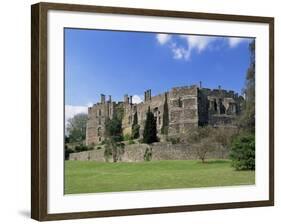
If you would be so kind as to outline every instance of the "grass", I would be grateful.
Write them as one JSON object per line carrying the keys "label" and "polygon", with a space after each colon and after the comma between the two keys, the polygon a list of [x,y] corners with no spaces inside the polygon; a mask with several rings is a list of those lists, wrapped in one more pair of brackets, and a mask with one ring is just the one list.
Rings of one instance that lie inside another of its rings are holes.
{"label": "grass", "polygon": [[176,160],[172,161],[156,161],[133,163],[109,163],[89,161],[65,161],[65,194],[83,193],[106,192],[131,191],[159,189],[192,188],[218,186],[249,185],[255,183],[255,171],[235,171],[231,166],[229,160],[216,160],[207,162],[204,164],[199,161],[193,160]]}

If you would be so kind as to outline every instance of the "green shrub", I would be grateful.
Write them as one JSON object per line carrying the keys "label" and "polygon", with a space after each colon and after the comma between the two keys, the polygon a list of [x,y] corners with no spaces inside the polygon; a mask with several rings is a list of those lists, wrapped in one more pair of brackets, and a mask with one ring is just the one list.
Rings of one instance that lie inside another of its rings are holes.
{"label": "green shrub", "polygon": [[123,137],[124,142],[125,141],[127,141],[131,140],[131,135],[129,134],[125,134]]}
{"label": "green shrub", "polygon": [[230,158],[232,161],[232,166],[237,170],[255,170],[255,137],[253,134],[247,135],[240,135],[234,138],[234,139],[231,144]]}
{"label": "green shrub", "polygon": [[75,152],[70,148],[68,148],[68,147],[65,143],[65,152],[64,157],[65,155],[65,160],[68,160],[69,158],[70,153],[71,153]]}
{"label": "green shrub", "polygon": [[102,148],[103,147],[99,146],[95,148],[98,150]]}
{"label": "green shrub", "polygon": [[150,161],[152,158],[152,149],[150,148],[146,148],[144,156],[144,161]]}
{"label": "green shrub", "polygon": [[107,162],[108,162],[112,155],[113,162],[116,162],[121,161],[121,157],[124,153],[124,150],[125,144],[121,142],[116,142],[114,139],[110,138],[106,140],[104,153],[104,157]]}
{"label": "green shrub", "polygon": [[87,151],[90,150],[94,150],[95,148],[96,147],[92,144],[87,146],[85,147],[87,147]]}
{"label": "green shrub", "polygon": [[90,148],[85,145],[77,145],[79,146],[75,146],[75,151],[78,152],[86,151],[91,150],[91,146]]}
{"label": "green shrub", "polygon": [[135,141],[131,139],[128,141],[129,146],[130,145],[135,144]]}
{"label": "green shrub", "polygon": [[167,138],[167,141],[171,142],[172,144],[176,144],[180,143],[180,138],[170,137],[171,138]]}
{"label": "green shrub", "polygon": [[132,131],[132,137],[131,135],[132,139],[138,139],[140,135],[139,133],[140,129],[140,125],[136,124],[134,126],[133,124]]}

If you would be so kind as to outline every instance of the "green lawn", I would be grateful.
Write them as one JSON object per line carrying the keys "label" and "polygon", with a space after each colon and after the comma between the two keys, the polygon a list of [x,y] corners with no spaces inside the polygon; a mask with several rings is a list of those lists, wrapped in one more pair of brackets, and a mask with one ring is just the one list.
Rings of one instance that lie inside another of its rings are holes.
{"label": "green lawn", "polygon": [[110,163],[87,161],[66,161],[65,166],[65,194],[82,193],[105,192],[132,191],[137,190],[163,189],[184,188],[191,188],[217,186],[246,185],[255,183],[255,171],[235,171],[230,165],[230,161],[222,160],[210,161],[204,164],[199,161],[177,160],[173,161],[156,161],[133,163]]}

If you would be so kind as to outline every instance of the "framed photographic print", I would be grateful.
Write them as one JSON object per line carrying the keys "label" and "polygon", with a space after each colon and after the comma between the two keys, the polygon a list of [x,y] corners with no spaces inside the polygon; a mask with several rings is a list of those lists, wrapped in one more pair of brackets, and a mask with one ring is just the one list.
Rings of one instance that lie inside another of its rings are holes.
{"label": "framed photographic print", "polygon": [[32,66],[32,208],[31,217],[39,221],[176,212],[264,206],[273,206],[274,199],[274,18],[189,12],[48,3],[32,4]]}

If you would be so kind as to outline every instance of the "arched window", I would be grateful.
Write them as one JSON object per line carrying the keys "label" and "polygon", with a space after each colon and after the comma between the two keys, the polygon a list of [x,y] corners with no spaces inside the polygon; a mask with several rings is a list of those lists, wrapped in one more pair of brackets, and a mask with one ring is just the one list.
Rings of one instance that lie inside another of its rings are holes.
{"label": "arched window", "polygon": [[217,103],[215,98],[214,101],[214,110],[217,111]]}
{"label": "arched window", "polygon": [[179,107],[183,107],[183,105],[181,97],[179,97],[178,101],[178,105]]}
{"label": "arched window", "polygon": [[222,99],[219,99],[219,102],[220,114],[225,114],[225,108],[223,104]]}

